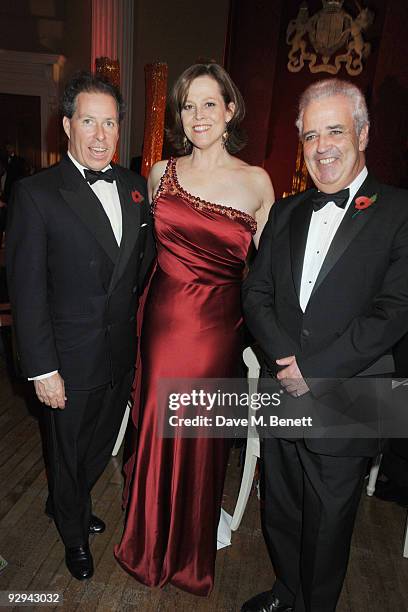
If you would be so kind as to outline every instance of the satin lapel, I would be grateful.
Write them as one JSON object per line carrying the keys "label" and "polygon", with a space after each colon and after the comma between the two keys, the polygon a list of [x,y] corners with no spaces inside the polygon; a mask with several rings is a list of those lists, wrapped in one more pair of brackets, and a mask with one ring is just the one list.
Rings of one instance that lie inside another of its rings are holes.
{"label": "satin lapel", "polygon": [[[122,215],[122,237],[120,247],[119,257],[112,276],[110,289],[112,290],[116,283],[122,275],[128,263],[130,257],[133,251],[139,235],[140,227],[140,220],[141,214],[140,203],[135,203],[132,198],[132,189],[130,185],[126,183],[116,170],[116,182],[120,200]],[[137,261],[134,266],[138,265]]]}
{"label": "satin lapel", "polygon": [[311,198],[309,197],[298,203],[298,205],[292,213],[290,221],[290,239],[291,259],[293,280],[295,289],[300,300],[300,290],[303,264],[307,239],[310,221],[312,213],[312,207]]}
{"label": "satin lapel", "polygon": [[[310,297],[312,297],[349,245],[375,213],[376,209],[381,205],[380,186],[369,174],[351,203],[333,239],[316,281]],[[356,198],[363,195],[370,197],[377,193],[377,199],[375,203],[368,208],[356,214],[355,203]]]}
{"label": "satin lapel", "polygon": [[64,187],[60,188],[60,192],[65,201],[86,226],[107,254],[114,264],[118,257],[119,248],[114,236],[109,220],[99,200],[94,193],[75,166],[68,159],[64,158],[61,162],[60,168],[64,179]]}

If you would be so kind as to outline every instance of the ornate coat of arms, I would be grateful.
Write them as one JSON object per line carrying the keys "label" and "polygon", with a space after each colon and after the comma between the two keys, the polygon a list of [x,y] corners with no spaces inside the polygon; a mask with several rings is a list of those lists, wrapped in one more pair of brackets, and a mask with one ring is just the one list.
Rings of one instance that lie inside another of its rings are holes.
{"label": "ornate coat of arms", "polygon": [[[370,43],[364,41],[362,32],[370,26],[374,19],[374,13],[367,8],[363,8],[356,0],[354,1],[359,11],[355,19],[343,9],[344,0],[322,0],[323,8],[311,17],[306,0],[301,3],[296,19],[289,22],[286,35],[286,43],[291,46],[288,56],[289,61],[287,67],[290,72],[299,72],[303,67],[305,62],[309,62],[309,69],[311,73],[324,72],[332,74],[337,74],[343,64],[348,74],[353,76],[360,74],[363,68],[363,60],[370,54]],[[332,64],[330,60],[337,51],[341,52],[334,56]]]}

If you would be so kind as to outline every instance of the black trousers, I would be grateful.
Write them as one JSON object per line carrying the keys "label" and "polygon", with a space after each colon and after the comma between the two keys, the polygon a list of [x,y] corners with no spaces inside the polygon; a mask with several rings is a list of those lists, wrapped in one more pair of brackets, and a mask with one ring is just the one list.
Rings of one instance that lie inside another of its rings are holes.
{"label": "black trousers", "polygon": [[280,600],[294,607],[295,612],[334,612],[343,584],[348,562],[351,538],[368,462],[368,458],[352,457],[336,457],[316,454],[309,451],[302,440],[291,441],[271,438],[264,440],[262,453],[264,493],[263,522],[264,536],[275,572],[276,580],[273,591]]}
{"label": "black trousers", "polygon": [[65,546],[74,547],[87,543],[89,524],[92,509],[91,494],[92,488],[103,472],[110,458],[130,394],[134,369],[113,386],[109,385],[86,391],[80,391],[66,388],[66,406],[64,410],[46,408],[44,417],[47,435],[47,445],[49,488],[49,498],[47,502],[47,510],[53,513],[55,522]]}

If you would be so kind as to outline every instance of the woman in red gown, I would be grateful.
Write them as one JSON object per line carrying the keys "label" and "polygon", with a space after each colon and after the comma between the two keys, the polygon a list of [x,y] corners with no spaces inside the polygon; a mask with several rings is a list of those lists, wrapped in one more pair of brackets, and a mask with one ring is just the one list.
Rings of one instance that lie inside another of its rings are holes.
{"label": "woman in red gown", "polygon": [[197,64],[186,70],[175,84],[172,95],[174,126],[171,133],[174,145],[187,153],[182,157],[155,164],[148,179],[155,224],[158,261],[145,305],[141,347],[142,387],[139,417],[139,435],[130,484],[125,527],[120,545],[115,548],[115,555],[122,567],[142,583],[151,586],[164,586],[167,582],[197,595],[208,595],[213,586],[218,524],[230,440],[211,438],[163,438],[158,431],[157,381],[162,378],[230,378],[238,375],[242,348],[241,327],[240,287],[251,240],[259,236],[274,198],[271,182],[265,171],[248,165],[230,154],[243,145],[237,128],[245,113],[241,95],[225,70],[216,64]]}

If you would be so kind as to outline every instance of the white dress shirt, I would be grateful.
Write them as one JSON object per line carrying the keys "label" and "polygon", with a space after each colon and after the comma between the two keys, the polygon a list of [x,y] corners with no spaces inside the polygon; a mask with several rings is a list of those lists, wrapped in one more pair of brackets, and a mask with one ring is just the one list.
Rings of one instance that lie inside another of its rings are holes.
{"label": "white dress shirt", "polygon": [[[98,198],[110,222],[116,240],[119,246],[120,245],[122,234],[122,214],[119,196],[116,181],[110,183],[106,181],[100,180],[89,186]],[[84,167],[68,152],[68,156],[73,163],[85,178]],[[28,380],[39,380],[47,378],[58,372],[56,371],[55,371],[29,378]],[[103,172],[112,166],[109,165],[102,169]]]}
{"label": "white dress shirt", "polygon": [[[101,203],[109,220],[118,245],[120,245],[122,234],[122,215],[120,201],[116,181],[112,183],[102,180],[101,180],[89,185]],[[87,168],[83,166],[68,152],[68,156],[84,177],[85,177],[84,170]],[[102,169],[102,173],[111,167],[110,164]]]}
{"label": "white dress shirt", "polygon": [[367,177],[368,172],[365,166],[349,186],[349,198],[344,209],[339,207],[334,202],[329,200],[325,206],[317,211],[313,211],[309,227],[305,251],[300,290],[300,305],[303,312],[305,311],[319,273],[332,241],[348,209],[356,194]]}

